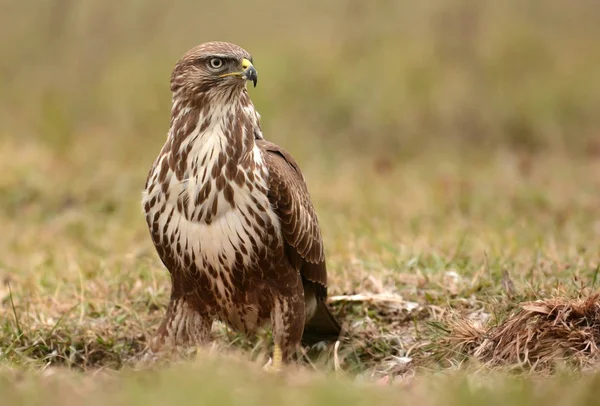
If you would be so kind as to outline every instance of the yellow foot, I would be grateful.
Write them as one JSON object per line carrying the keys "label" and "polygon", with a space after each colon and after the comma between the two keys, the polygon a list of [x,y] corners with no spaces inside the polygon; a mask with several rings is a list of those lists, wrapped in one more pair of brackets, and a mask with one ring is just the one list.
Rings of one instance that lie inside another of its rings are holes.
{"label": "yellow foot", "polygon": [[282,353],[281,348],[276,343],[274,346],[273,353],[273,357],[269,359],[269,360],[263,367],[264,370],[268,372],[279,372],[281,371],[282,363]]}

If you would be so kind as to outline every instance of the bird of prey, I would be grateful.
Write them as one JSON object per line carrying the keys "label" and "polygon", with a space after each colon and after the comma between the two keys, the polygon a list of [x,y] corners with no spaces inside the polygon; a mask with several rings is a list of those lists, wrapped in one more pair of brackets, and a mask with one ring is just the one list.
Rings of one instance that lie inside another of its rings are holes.
{"label": "bird of prey", "polygon": [[274,343],[272,368],[277,369],[293,355],[301,341],[306,344],[337,339],[341,328],[325,305],[327,290],[327,274],[320,227],[300,168],[288,152],[263,138],[258,114],[247,92],[246,81],[257,83],[257,72],[247,51],[233,44],[222,42],[208,42],[189,50],[176,65],[171,75],[172,109],[167,140],[149,172],[142,198],[142,204],[153,243],[171,277],[172,287],[168,310],[150,347],[156,351],[166,345],[199,345],[209,340],[212,321],[221,320],[240,333],[251,334],[260,326],[271,323]]}

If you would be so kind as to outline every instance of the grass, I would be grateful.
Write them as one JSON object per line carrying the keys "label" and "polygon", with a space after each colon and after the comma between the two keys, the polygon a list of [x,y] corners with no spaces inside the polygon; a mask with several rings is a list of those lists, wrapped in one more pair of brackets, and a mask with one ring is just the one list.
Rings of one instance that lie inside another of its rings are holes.
{"label": "grass", "polygon": [[[569,404],[597,399],[597,375],[561,358],[547,369],[488,367],[464,347],[451,346],[456,320],[467,319],[486,329],[502,323],[526,300],[585,297],[597,289],[600,252],[600,167],[598,138],[600,122],[594,109],[600,102],[597,6],[584,0],[566,3],[434,1],[417,5],[405,1],[367,5],[357,2],[277,6],[269,2],[242,10],[223,4],[180,3],[175,9],[162,1],[130,2],[117,8],[101,2],[47,2],[30,11],[26,2],[2,5],[0,34],[13,39],[0,44],[0,90],[0,391],[6,404],[71,403],[162,404],[169,396],[180,403],[267,404],[385,404],[394,403],[450,404]],[[262,79],[258,87],[249,91],[262,115],[265,135],[288,149],[298,160],[306,176],[324,234],[334,311],[348,330],[338,352],[341,372],[335,370],[331,350],[310,352],[297,368],[270,377],[259,370],[270,341],[268,331],[250,340],[216,325],[214,348],[171,360],[150,360],[142,353],[166,309],[169,280],[150,242],[139,203],[146,172],[165,139],[169,111],[168,76],[173,63],[190,45],[215,37],[236,42],[252,50]],[[355,302],[342,299],[353,294],[371,295],[372,300]]]}
{"label": "grass", "polygon": [[[340,378],[336,379],[313,373],[289,373],[277,376],[267,376],[258,369],[235,361],[218,361],[209,357],[198,363],[152,371],[124,371],[118,374],[103,372],[92,375],[75,374],[69,371],[53,370],[35,374],[24,375],[14,371],[5,371],[0,383],[5,404],[57,405],[68,404],[76,405],[129,404],[162,405],[168,399],[169,403],[186,405],[191,404],[254,405],[274,404],[307,405],[316,404],[339,405],[351,404],[356,405],[420,404],[429,405],[475,405],[480,404],[501,405],[505,404],[528,405],[596,404],[598,393],[598,375],[587,375],[576,380],[571,375],[561,374],[544,382],[509,377],[497,373],[478,376],[458,373],[433,376],[389,387],[371,385]],[[228,383],[233,381],[237,382],[234,389]]]}

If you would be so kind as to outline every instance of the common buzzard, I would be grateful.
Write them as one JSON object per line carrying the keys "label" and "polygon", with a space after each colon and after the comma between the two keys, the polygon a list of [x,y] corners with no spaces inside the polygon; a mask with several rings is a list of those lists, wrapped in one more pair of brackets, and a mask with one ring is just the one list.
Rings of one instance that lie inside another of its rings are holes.
{"label": "common buzzard", "polygon": [[321,234],[316,215],[302,174],[295,160],[280,147],[263,139],[259,117],[247,93],[246,80],[257,84],[257,72],[247,51],[231,43],[209,42],[193,48],[176,64],[171,77],[172,105],[170,127],[166,141],[148,174],[142,203],[153,242],[162,261],[170,273],[172,284],[171,296],[166,315],[152,343],[152,349],[157,350],[165,345],[195,345],[209,340],[212,323],[217,318],[239,332],[250,334],[267,322],[271,322],[274,340],[273,367],[277,368],[295,352],[301,340],[306,344],[335,339],[339,336],[340,327],[324,304],[327,293],[327,274]]}

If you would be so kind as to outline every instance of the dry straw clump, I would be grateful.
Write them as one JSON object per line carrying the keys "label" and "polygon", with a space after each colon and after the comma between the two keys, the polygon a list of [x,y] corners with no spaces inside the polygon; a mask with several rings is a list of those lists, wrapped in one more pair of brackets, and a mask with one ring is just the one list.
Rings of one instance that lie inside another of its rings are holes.
{"label": "dry straw clump", "polygon": [[518,308],[496,327],[484,328],[469,320],[463,319],[451,321],[449,328],[450,332],[444,339],[444,347],[454,354],[459,353],[473,357],[487,366],[504,366],[525,367],[533,370],[552,369],[559,361],[580,367],[588,366],[597,360],[600,341],[600,294],[597,293],[582,299],[568,299],[559,297],[522,303]]}

